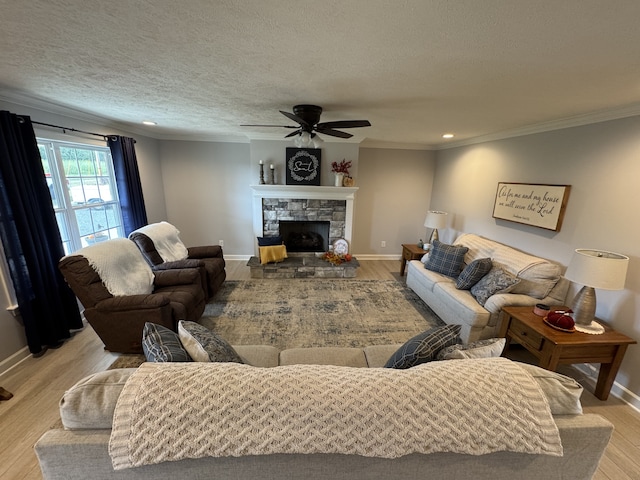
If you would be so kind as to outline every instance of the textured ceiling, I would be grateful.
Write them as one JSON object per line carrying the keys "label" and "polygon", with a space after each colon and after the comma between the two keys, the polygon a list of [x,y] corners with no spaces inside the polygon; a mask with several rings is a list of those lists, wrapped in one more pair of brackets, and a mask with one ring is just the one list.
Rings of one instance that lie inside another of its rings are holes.
{"label": "textured ceiling", "polygon": [[[324,107],[321,121],[369,119],[373,127],[350,130],[363,145],[407,145],[439,148],[445,142],[440,135],[452,131],[457,142],[608,111],[640,113],[640,2],[636,0],[395,0],[289,1],[277,0],[109,0],[0,0],[0,97],[27,100],[55,111],[58,106],[102,117],[111,125],[135,124],[135,130],[157,138],[214,139],[281,138],[291,130],[241,127],[245,123],[292,125],[278,110],[291,111],[294,104],[311,103]],[[141,127],[141,120],[157,121],[156,127]]]}

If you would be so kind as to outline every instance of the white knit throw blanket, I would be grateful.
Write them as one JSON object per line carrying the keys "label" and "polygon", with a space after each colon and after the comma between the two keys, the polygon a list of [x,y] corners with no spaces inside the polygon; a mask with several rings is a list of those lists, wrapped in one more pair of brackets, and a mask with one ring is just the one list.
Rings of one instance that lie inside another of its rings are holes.
{"label": "white knit throw blanket", "polygon": [[117,238],[85,247],[73,254],[84,256],[100,277],[108,291],[114,296],[122,296],[140,294],[150,294],[153,290],[154,275],[151,269],[134,243],[126,238]]}
{"label": "white knit throw blanket", "polygon": [[156,250],[164,262],[170,262],[187,259],[189,252],[179,237],[179,230],[171,224],[163,221],[158,223],[150,224],[140,228],[135,231],[147,235],[153,242]]}
{"label": "white knit throw blanket", "polygon": [[336,453],[372,457],[395,458],[412,453],[452,452],[476,455],[505,451],[562,456],[562,448],[558,431],[543,393],[531,376],[515,363],[503,358],[433,362],[406,370],[343,367],[323,365],[299,365],[265,368],[229,363],[145,363],[131,376],[120,395],[115,412],[109,449],[114,469],[119,470],[132,467],[191,458],[246,455]]}

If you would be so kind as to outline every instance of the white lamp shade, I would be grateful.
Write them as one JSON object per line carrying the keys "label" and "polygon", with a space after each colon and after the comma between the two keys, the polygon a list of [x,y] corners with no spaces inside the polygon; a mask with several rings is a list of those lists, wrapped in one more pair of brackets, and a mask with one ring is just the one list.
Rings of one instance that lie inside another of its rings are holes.
{"label": "white lamp shade", "polygon": [[441,229],[445,227],[447,222],[447,212],[439,211],[428,211],[425,219],[424,226],[429,228],[436,229]]}
{"label": "white lamp shade", "polygon": [[599,250],[587,249],[576,249],[565,274],[566,278],[574,282],[590,287],[607,290],[620,290],[624,288],[629,259],[627,256],[616,253]]}

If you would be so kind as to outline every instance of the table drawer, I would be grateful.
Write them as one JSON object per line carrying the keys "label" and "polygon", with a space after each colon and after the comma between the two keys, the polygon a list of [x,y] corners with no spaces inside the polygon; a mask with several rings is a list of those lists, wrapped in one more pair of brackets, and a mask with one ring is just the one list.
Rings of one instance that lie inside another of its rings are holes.
{"label": "table drawer", "polygon": [[538,333],[514,318],[509,328],[509,333],[511,337],[526,347],[535,350],[541,350],[543,341],[543,337]]}

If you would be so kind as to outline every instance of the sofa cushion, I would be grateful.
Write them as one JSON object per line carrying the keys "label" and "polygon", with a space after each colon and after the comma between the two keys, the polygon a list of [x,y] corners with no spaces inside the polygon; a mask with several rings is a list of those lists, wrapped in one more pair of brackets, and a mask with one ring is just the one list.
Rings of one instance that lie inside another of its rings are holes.
{"label": "sofa cushion", "polygon": [[409,340],[398,349],[385,364],[386,368],[406,369],[433,360],[438,351],[443,348],[459,342],[460,325],[447,325],[440,327],[435,327],[419,334]]}
{"label": "sofa cushion", "polygon": [[582,406],[580,400],[583,391],[583,387],[574,379],[558,373],[541,368],[537,366],[518,362],[521,367],[531,374],[543,391],[548,401],[552,415],[577,415],[583,413]]}
{"label": "sofa cushion", "polygon": [[471,288],[491,270],[492,266],[492,262],[490,258],[483,258],[475,260],[465,267],[456,280],[456,288],[463,290],[467,290]]}
{"label": "sofa cushion", "polygon": [[287,365],[308,364],[317,365],[329,365],[355,367],[367,367],[367,362],[362,348],[338,347],[315,347],[311,348],[297,348],[287,349],[280,352],[280,360],[279,364],[282,366]]}
{"label": "sofa cushion", "polygon": [[425,265],[426,269],[451,277],[457,278],[462,270],[464,263],[464,257],[468,250],[468,247],[449,245],[434,239],[431,250],[429,253],[429,257]]}
{"label": "sofa cushion", "polygon": [[183,346],[177,333],[163,326],[154,323],[146,322],[143,330],[142,345],[146,360],[150,362],[186,362],[191,361],[191,357]]}
{"label": "sofa cushion", "polygon": [[116,369],[99,372],[86,377],[67,390],[60,401],[60,415],[63,425],[67,429],[111,429],[113,416],[116,404],[125,383],[129,377],[136,369],[131,367],[126,369]]}
{"label": "sofa cushion", "polygon": [[363,349],[367,362],[368,368],[378,368],[383,367],[389,359],[403,344],[387,344],[385,345],[376,345],[368,346]]}
{"label": "sofa cushion", "polygon": [[484,305],[488,298],[497,293],[506,293],[512,290],[519,280],[500,266],[495,265],[488,274],[487,274],[470,289],[471,294],[474,296],[480,305]]}
{"label": "sofa cushion", "polygon": [[506,342],[505,338],[492,338],[474,342],[467,344],[458,344],[443,348],[437,353],[436,360],[466,359],[479,358],[497,357],[501,356],[503,350]]}
{"label": "sofa cushion", "polygon": [[238,353],[243,363],[249,365],[257,367],[276,367],[279,363],[279,355],[280,351],[276,347],[269,345],[233,345],[234,350]]}
{"label": "sofa cushion", "polygon": [[194,322],[180,320],[178,330],[180,340],[193,360],[197,362],[230,362],[243,363],[241,358],[235,350],[230,344],[210,330],[205,327]]}

